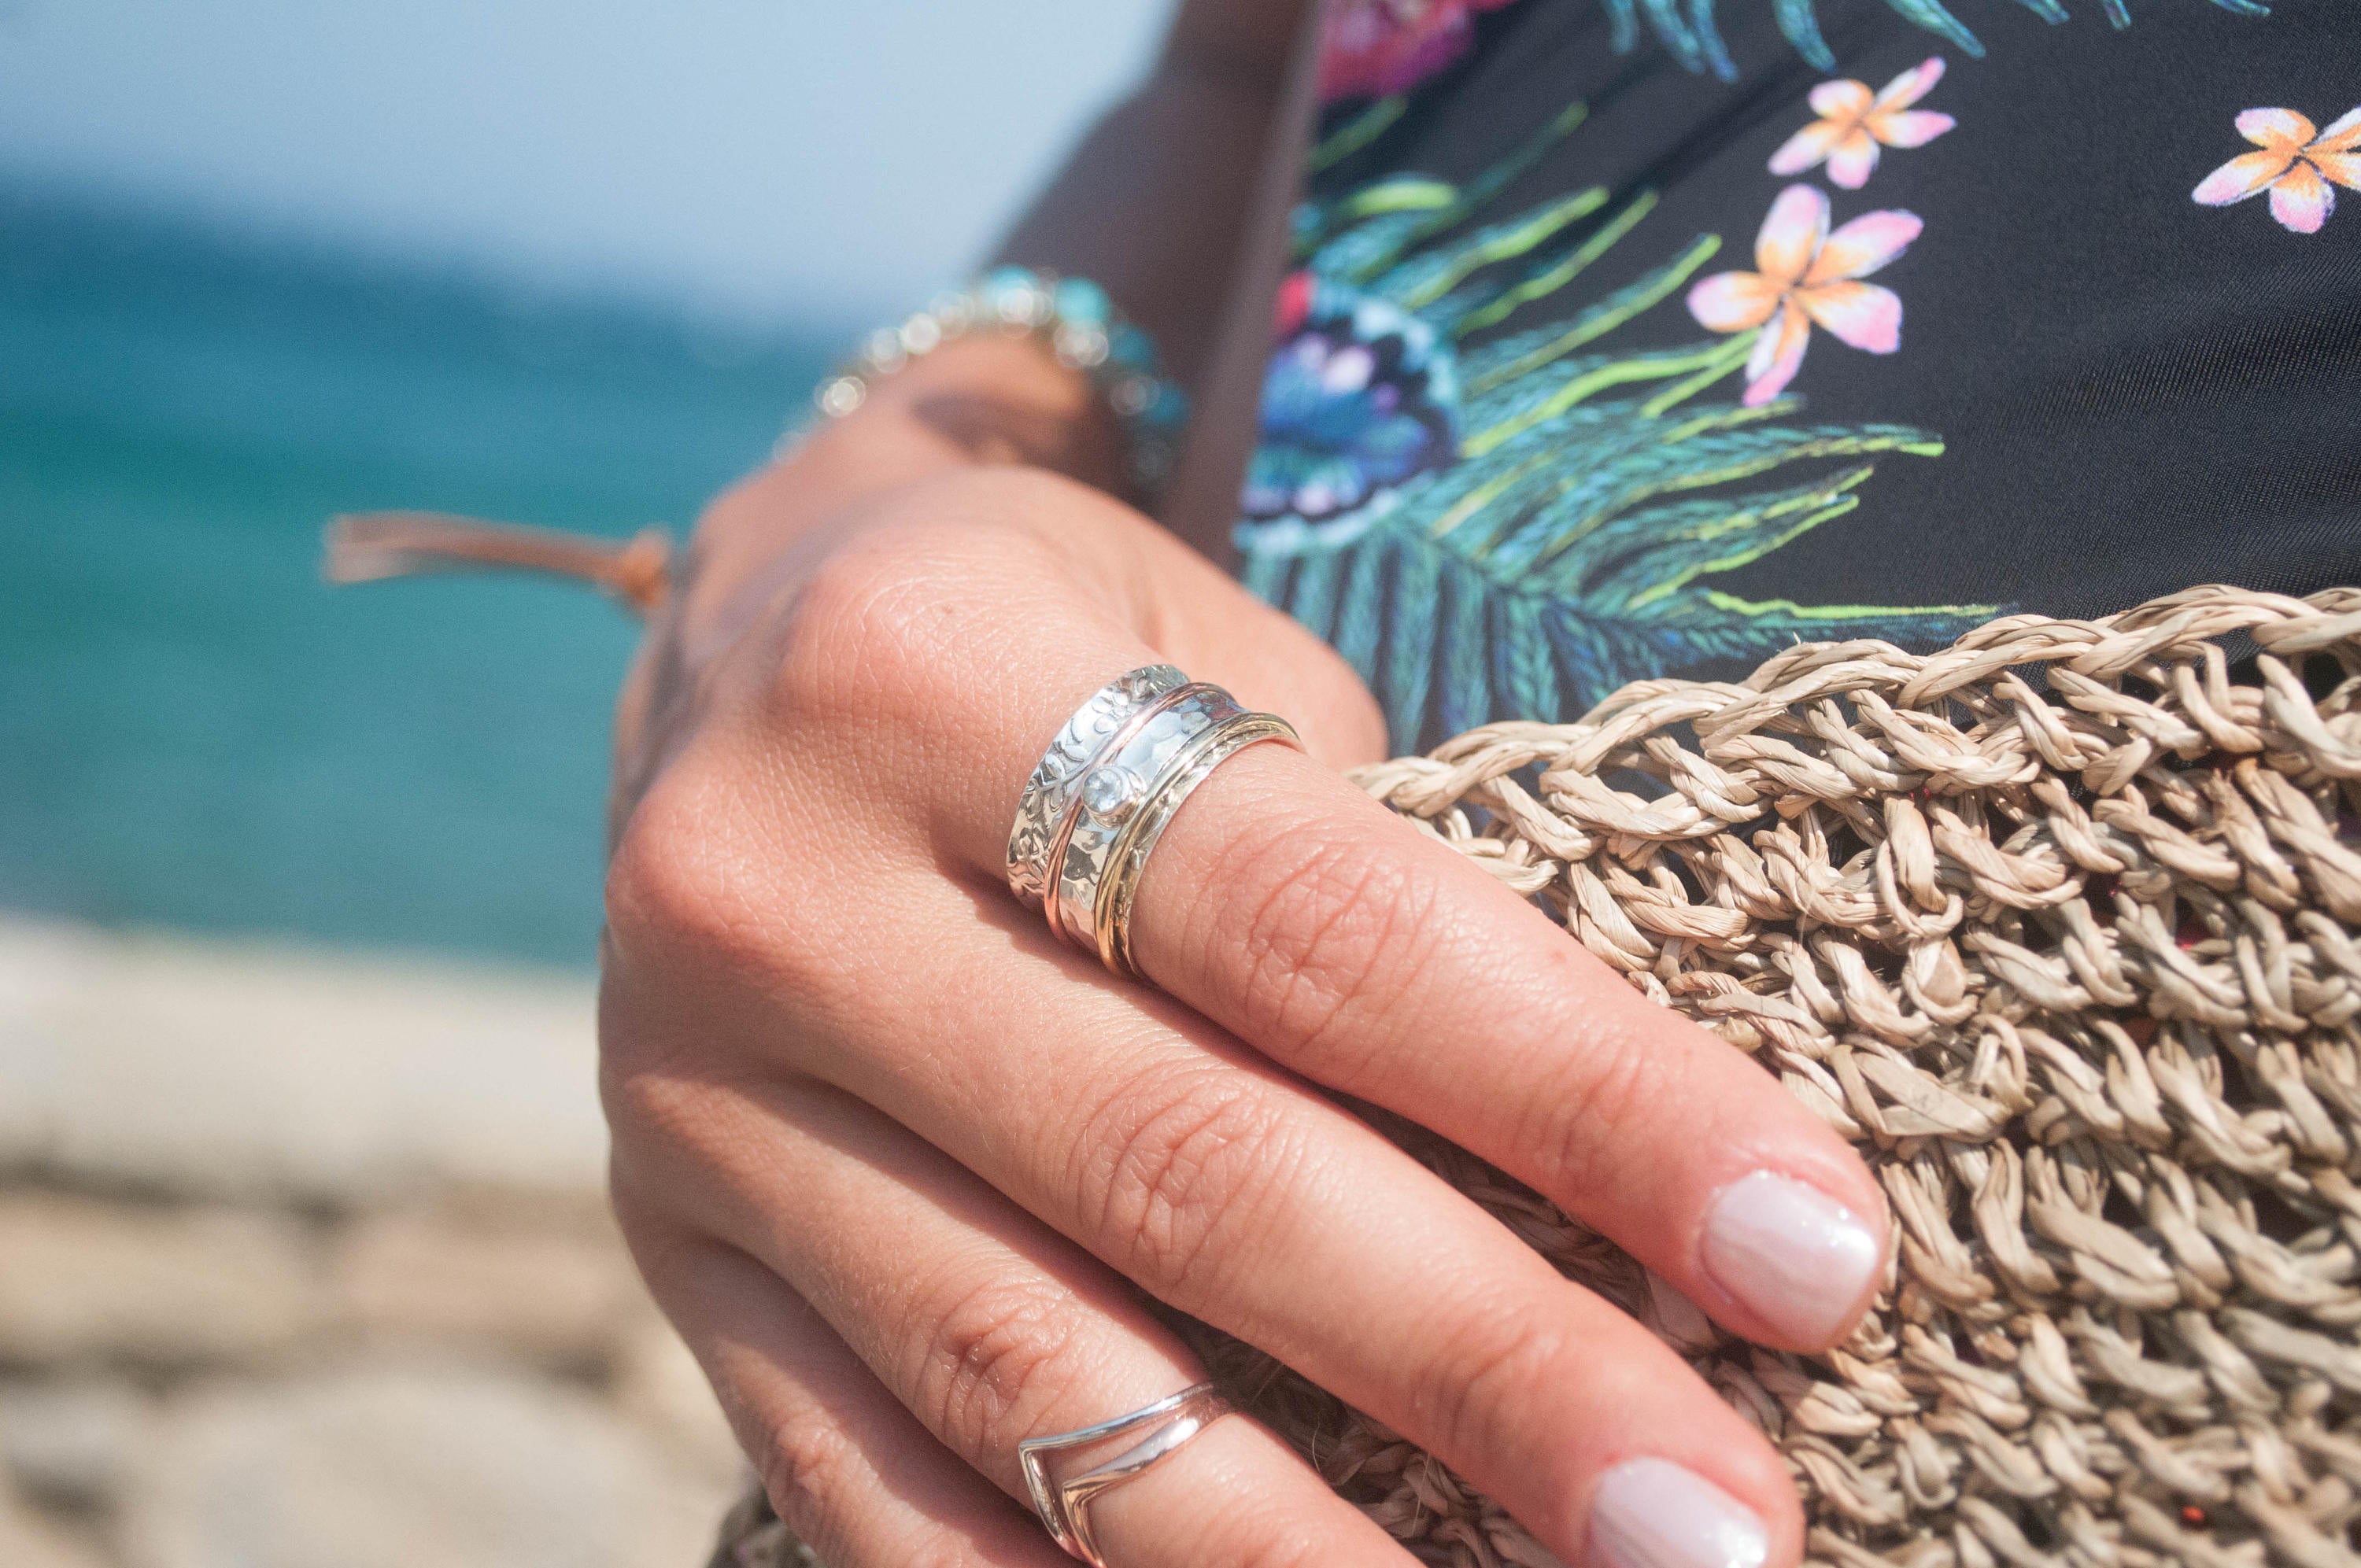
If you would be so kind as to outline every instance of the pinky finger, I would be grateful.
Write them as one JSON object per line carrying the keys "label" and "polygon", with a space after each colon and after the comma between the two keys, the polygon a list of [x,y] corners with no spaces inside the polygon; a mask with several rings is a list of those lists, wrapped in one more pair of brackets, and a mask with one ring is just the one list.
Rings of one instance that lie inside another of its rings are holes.
{"label": "pinky finger", "polygon": [[794,1289],[746,1255],[718,1242],[692,1241],[667,1251],[649,1272],[652,1290],[697,1354],[782,1520],[830,1568],[902,1568],[920,1563],[952,1568],[1073,1568],[1029,1515],[933,1438]]}

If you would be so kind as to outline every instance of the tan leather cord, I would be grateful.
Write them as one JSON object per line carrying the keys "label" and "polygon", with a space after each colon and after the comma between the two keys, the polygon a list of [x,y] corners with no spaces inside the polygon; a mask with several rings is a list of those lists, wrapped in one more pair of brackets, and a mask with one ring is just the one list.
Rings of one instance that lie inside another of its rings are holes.
{"label": "tan leather cord", "polygon": [[323,575],[332,583],[347,584],[431,573],[478,570],[511,570],[559,576],[596,585],[644,617],[664,601],[671,585],[673,544],[663,529],[646,529],[627,542],[434,512],[383,511],[344,515],[333,520],[326,530]]}
{"label": "tan leather cord", "polygon": [[[1371,794],[1543,905],[1632,984],[1749,1053],[1861,1151],[1891,1199],[1899,1245],[1890,1283],[1851,1340],[1824,1358],[1768,1352],[1730,1338],[1607,1240],[1468,1154],[1403,1125],[1388,1131],[1558,1266],[1649,1323],[1785,1454],[1806,1503],[1809,1559],[1828,1568],[2353,1568],[2361,1503],[2361,588],[2290,598],[2211,586],[2090,622],[2011,616],[1927,656],[1870,641],[1791,647],[1738,684],[1639,681],[1572,724],[1499,723],[1357,775]],[[1521,1527],[1435,1460],[1245,1345],[1194,1334],[1224,1383],[1424,1562],[1459,1568],[1545,1568],[1553,1562]],[[806,1560],[757,1500],[734,1517],[715,1563],[765,1568]],[[2258,648],[2252,683],[2235,683],[2219,641]]]}

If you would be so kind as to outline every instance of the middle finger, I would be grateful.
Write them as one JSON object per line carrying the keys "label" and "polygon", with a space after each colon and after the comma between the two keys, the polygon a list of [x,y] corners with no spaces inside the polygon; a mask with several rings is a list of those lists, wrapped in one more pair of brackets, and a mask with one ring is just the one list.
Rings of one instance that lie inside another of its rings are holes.
{"label": "middle finger", "polygon": [[[1147,865],[1133,925],[1135,954],[1159,985],[1287,1069],[1411,1119],[1491,1161],[1598,1227],[1725,1325],[1748,1338],[1805,1351],[1826,1348],[1851,1328],[1883,1275],[1887,1225],[1882,1194],[1856,1155],[1772,1076],[1702,1028],[1642,998],[1542,913],[1447,848],[1421,838],[1337,774],[1299,753],[1267,745],[1238,753],[1186,799]],[[935,847],[982,877],[1000,878],[1019,784],[1082,698],[1120,672],[1169,658],[1204,674],[1228,674],[1243,700],[1289,707],[1279,671],[1302,668],[1304,634],[1248,601],[1188,550],[1150,532],[1136,544],[1197,618],[1137,614],[1141,625],[1169,620],[1153,650],[1106,608],[1126,595],[1052,593],[967,534],[943,546],[958,560],[925,579],[926,627],[904,626],[891,725],[864,729],[887,777],[911,781]],[[840,597],[865,613],[876,601],[866,590]],[[815,614],[816,641],[841,630]]]}
{"label": "middle finger", "polygon": [[[1335,773],[1290,749],[1259,745],[1224,761],[1179,806],[1147,863],[1135,906],[1131,948],[1144,972],[1176,997],[1289,1069],[1411,1119],[1496,1164],[1601,1230],[1725,1325],[1751,1339],[1799,1350],[1823,1350],[1850,1331],[1883,1274],[1886,1227],[1882,1194],[1857,1156],[1773,1077],[1704,1028],[1645,1000],[1533,905],[1452,850],[1419,835]],[[975,869],[999,869],[1007,828],[982,818],[972,789],[945,801],[945,817]],[[1110,826],[1127,801],[1097,814],[1087,801],[1073,808],[1078,823]],[[1012,719],[972,729],[1000,742],[1027,727]]]}
{"label": "middle finger", "polygon": [[1264,1349],[1450,1463],[1568,1562],[1582,1560],[1593,1537],[1644,1541],[1642,1557],[1687,1568],[1750,1568],[1795,1558],[1802,1521],[1785,1470],[1761,1437],[1636,1320],[1560,1276],[1513,1234],[1362,1123],[1178,1003],[1114,983],[1082,956],[1038,944],[1021,913],[932,877],[915,877],[873,905],[875,924],[847,927],[840,1001],[806,990],[806,1002],[840,1015],[820,1020],[819,1037],[922,1040],[899,1052],[806,1046],[807,1065],[893,1116],[1159,1298]]}

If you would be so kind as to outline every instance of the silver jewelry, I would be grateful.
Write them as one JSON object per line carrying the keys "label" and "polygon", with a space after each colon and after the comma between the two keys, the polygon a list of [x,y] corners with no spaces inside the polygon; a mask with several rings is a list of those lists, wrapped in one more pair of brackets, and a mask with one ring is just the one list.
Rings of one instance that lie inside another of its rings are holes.
{"label": "silver jewelry", "polygon": [[1130,917],[1140,877],[1166,827],[1193,790],[1225,760],[1248,746],[1270,740],[1301,748],[1295,730],[1277,716],[1246,711],[1224,690],[1210,684],[1188,682],[1173,665],[1150,665],[1128,672],[1094,693],[1060,729],[1023,790],[1006,852],[1009,886],[1021,903],[1039,907],[1053,932],[1100,957],[1116,974],[1137,978],[1130,945]]}
{"label": "silver jewelry", "polygon": [[1125,725],[1159,697],[1187,684],[1185,674],[1173,665],[1162,664],[1137,668],[1108,683],[1082,705],[1053,740],[1024,788],[1008,843],[1006,871],[1011,891],[1029,908],[1042,907],[1052,845],[1071,806],[1087,768]]}
{"label": "silver jewelry", "polygon": [[1250,746],[1270,740],[1300,748],[1300,740],[1289,723],[1270,714],[1242,712],[1229,718],[1192,742],[1169,764],[1167,774],[1130,821],[1108,853],[1093,905],[1093,928],[1098,953],[1109,970],[1127,978],[1140,978],[1130,948],[1130,917],[1138,885],[1158,840],[1191,793],[1229,758]]}
{"label": "silver jewelry", "polygon": [[[1088,1505],[1096,1496],[1141,1474],[1237,1408],[1211,1383],[1202,1383],[1126,1416],[1091,1427],[1020,1442],[1019,1457],[1031,1501],[1045,1528],[1063,1551],[1096,1568],[1106,1568],[1096,1544]],[[1113,1454],[1092,1465],[1091,1457],[1112,1449]]]}
{"label": "silver jewelry", "polygon": [[1133,813],[1148,800],[1174,758],[1224,719],[1244,711],[1225,691],[1209,685],[1192,684],[1171,692],[1111,741],[1082,775],[1073,806],[1052,845],[1043,912],[1052,930],[1089,951],[1097,951],[1093,923],[1099,882],[1109,855]]}
{"label": "silver jewelry", "polygon": [[[965,287],[938,295],[927,308],[867,335],[856,355],[820,383],[813,396],[819,419],[839,419],[862,408],[875,383],[948,344],[976,334],[1036,337],[1067,367],[1085,375],[1124,433],[1128,478],[1143,498],[1158,495],[1173,466],[1188,416],[1188,396],[1164,371],[1156,341],[1117,311],[1104,290],[1088,279],[1012,266],[996,267]],[[783,452],[804,433],[792,430],[779,444]]]}

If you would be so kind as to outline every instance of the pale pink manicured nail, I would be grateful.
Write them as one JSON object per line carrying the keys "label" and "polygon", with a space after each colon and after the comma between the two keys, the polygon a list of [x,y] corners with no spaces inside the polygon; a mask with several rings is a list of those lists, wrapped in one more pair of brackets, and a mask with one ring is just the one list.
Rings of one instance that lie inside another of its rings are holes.
{"label": "pale pink manicured nail", "polygon": [[1883,1248],[1878,1235],[1852,1212],[1807,1184],[1768,1172],[1757,1172],[1723,1189],[1709,1212],[1703,1249],[1705,1266],[1712,1278],[1793,1343],[1816,1347],[1829,1343],[1847,1329],[1882,1261]]}
{"label": "pale pink manicured nail", "polygon": [[1596,1568],[1759,1568],[1768,1556],[1768,1534],[1758,1517],[1729,1494],[1685,1467],[1659,1458],[1642,1458],[1622,1463],[1604,1475],[1594,1496],[1591,1515],[1592,1558]]}

